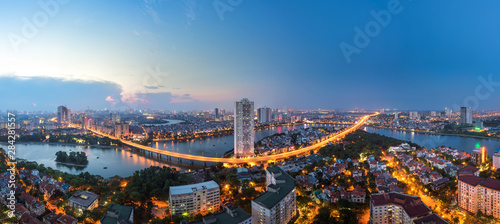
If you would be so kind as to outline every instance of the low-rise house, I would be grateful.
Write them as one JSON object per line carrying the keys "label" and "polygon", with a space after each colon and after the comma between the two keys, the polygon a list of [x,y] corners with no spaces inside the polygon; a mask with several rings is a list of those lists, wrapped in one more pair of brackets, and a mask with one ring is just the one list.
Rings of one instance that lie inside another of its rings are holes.
{"label": "low-rise house", "polygon": [[43,222],[37,219],[36,218],[37,215],[36,214],[27,212],[22,215],[18,222],[20,224],[43,224]]}
{"label": "low-rise house", "polygon": [[68,201],[69,206],[78,209],[87,210],[91,210],[98,206],[98,198],[99,196],[91,192],[87,191],[78,191],[69,198]]}
{"label": "low-rise house", "polygon": [[30,211],[36,214],[36,215],[40,215],[45,212],[45,205],[36,198],[27,193],[23,192],[19,197],[19,199],[24,201],[25,207]]}
{"label": "low-rise house", "polygon": [[100,221],[101,224],[113,224],[117,223],[122,224],[133,224],[133,207],[114,204],[113,203],[101,220]]}
{"label": "low-rise house", "polygon": [[431,188],[436,191],[437,190],[441,189],[443,187],[449,183],[450,183],[450,180],[447,178],[442,178],[440,179],[435,181],[430,184]]}
{"label": "low-rise house", "polygon": [[351,193],[351,202],[360,203],[364,203],[366,198],[366,194],[365,190],[358,185],[356,185],[356,186],[352,192]]}
{"label": "low-rise house", "polygon": [[39,190],[48,198],[49,198],[55,193],[56,187],[55,185],[51,184],[48,182],[43,182],[39,184]]}
{"label": "low-rise house", "polygon": [[49,224],[77,224],[78,222],[78,220],[68,215],[62,214],[58,214],[51,212],[43,217],[42,219],[44,223]]}

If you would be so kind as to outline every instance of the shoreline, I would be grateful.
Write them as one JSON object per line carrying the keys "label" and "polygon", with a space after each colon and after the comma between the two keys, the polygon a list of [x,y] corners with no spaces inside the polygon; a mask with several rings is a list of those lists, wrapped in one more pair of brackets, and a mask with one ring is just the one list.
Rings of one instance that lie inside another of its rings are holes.
{"label": "shoreline", "polygon": [[82,167],[86,167],[89,165],[87,164],[88,165],[83,165],[68,163],[55,161],[56,164],[60,164],[70,166]]}
{"label": "shoreline", "polygon": [[370,127],[380,129],[393,130],[397,131],[412,132],[424,134],[434,135],[451,136],[466,137],[470,138],[474,138],[490,140],[500,141],[500,138],[495,137],[479,136],[470,135],[462,134],[445,133],[437,132],[426,131],[418,130],[409,130],[398,128],[381,127],[372,125],[365,125],[366,127]]}
{"label": "shoreline", "polygon": [[[50,142],[39,142],[27,141],[25,142],[17,142],[17,144],[37,144],[41,145],[45,144],[50,145],[71,146],[95,147],[96,148],[107,148],[111,149],[118,148],[123,148],[120,146],[114,146],[96,145],[86,144],[68,143]],[[5,145],[1,143],[0,143],[0,145]]]}

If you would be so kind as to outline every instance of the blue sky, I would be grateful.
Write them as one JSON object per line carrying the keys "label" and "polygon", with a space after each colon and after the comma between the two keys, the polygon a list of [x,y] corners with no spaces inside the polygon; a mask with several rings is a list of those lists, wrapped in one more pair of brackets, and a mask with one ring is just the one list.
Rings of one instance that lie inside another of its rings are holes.
{"label": "blue sky", "polygon": [[[265,105],[276,108],[318,109],[383,108],[418,109],[440,109],[462,104],[467,97],[474,95],[481,82],[477,79],[491,74],[493,82],[500,82],[500,13],[500,2],[494,1],[381,1],[251,1],[247,0],[233,1],[218,0],[214,1],[67,1],[46,0],[27,2],[0,0],[3,7],[0,12],[0,73],[1,93],[0,109],[39,110],[55,110],[57,105],[67,105],[75,110],[90,108],[101,109],[151,108],[173,110],[231,108],[234,101],[246,97],[255,101],[257,107]],[[356,27],[366,32],[366,24],[373,25],[376,20],[370,13],[389,12],[391,8],[398,9],[386,26],[379,25],[366,45],[351,55],[349,63],[339,46],[344,43],[355,47]],[[478,109],[497,109],[500,101],[500,85],[479,100]],[[34,26],[36,31],[28,29],[25,21]]]}

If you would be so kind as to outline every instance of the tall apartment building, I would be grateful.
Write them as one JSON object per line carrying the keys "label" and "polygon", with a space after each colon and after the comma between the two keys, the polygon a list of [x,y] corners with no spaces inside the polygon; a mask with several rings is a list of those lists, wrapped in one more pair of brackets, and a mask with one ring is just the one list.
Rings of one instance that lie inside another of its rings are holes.
{"label": "tall apartment building", "polygon": [[476,176],[470,175],[463,176],[458,176],[458,206],[462,209],[475,214],[479,211],[486,215],[492,215],[495,219],[500,219],[500,180],[493,179],[489,178],[481,178]]}
{"label": "tall apartment building", "polygon": [[215,108],[214,110],[214,114],[216,120],[217,119],[220,117],[219,108]]}
{"label": "tall apartment building", "polygon": [[409,114],[410,119],[418,119],[419,117],[419,115],[417,111],[411,111]]}
{"label": "tall apartment building", "polygon": [[120,123],[120,114],[112,114],[112,121],[114,124],[119,123]]}
{"label": "tall apartment building", "polygon": [[472,117],[473,112],[471,107],[461,107],[461,124],[472,124]]}
{"label": "tall apartment building", "polygon": [[254,140],[255,136],[254,129],[254,102],[245,98],[240,101],[235,102],[234,127],[234,153],[235,157],[248,157],[254,155]]}
{"label": "tall apartment building", "polygon": [[59,106],[57,112],[57,123],[58,125],[65,124],[69,124],[71,121],[71,112],[67,107],[63,106]]}
{"label": "tall apartment building", "polygon": [[118,123],[116,124],[115,125],[115,137],[119,138],[123,136],[125,137],[129,135],[129,124],[127,123]]}
{"label": "tall apartment building", "polygon": [[431,209],[421,201],[420,197],[399,193],[392,193],[387,193],[373,194],[370,200],[370,223],[375,224],[389,223],[400,224],[422,223],[425,220],[439,220],[435,223],[447,222],[443,220],[438,216],[432,213]]}
{"label": "tall apartment building", "polygon": [[169,206],[171,215],[176,215],[186,213],[191,214],[195,214],[200,213],[205,214],[209,212],[215,212],[219,211],[220,205],[220,189],[218,185],[215,181],[208,181],[206,182],[188,185],[170,187],[169,200]]}
{"label": "tall apartment building", "polygon": [[263,124],[268,123],[272,121],[272,111],[271,109],[267,107],[262,107],[264,108],[259,108],[257,111],[257,119],[259,123]]}
{"label": "tall apartment building", "polygon": [[492,159],[493,157],[493,167],[496,171],[496,169],[500,169],[500,148],[496,150],[495,150]]}
{"label": "tall apartment building", "polygon": [[252,224],[285,224],[289,222],[297,215],[296,208],[296,188],[294,179],[279,167],[270,167],[266,169],[266,179],[267,191],[263,194],[252,200]]}

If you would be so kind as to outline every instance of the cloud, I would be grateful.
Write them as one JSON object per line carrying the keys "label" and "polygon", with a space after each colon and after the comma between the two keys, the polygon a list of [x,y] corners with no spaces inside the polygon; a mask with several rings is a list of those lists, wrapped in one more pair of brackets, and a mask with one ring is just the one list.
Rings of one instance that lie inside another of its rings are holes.
{"label": "cloud", "polygon": [[155,8],[158,4],[158,1],[154,0],[144,0],[142,4],[141,5],[143,12],[152,17],[153,21],[158,24],[162,22],[161,21],[159,17],[157,12],[156,12]]}
{"label": "cloud", "polygon": [[196,19],[196,15],[195,11],[196,3],[194,0],[185,0],[184,2],[186,6],[185,10],[185,14],[183,14],[187,17],[188,21],[188,24],[191,25],[191,22],[195,20]]}
{"label": "cloud", "polygon": [[109,102],[113,102],[114,100],[111,96],[107,96],[105,100]]}
{"label": "cloud", "polygon": [[182,94],[184,95],[176,96],[174,95],[171,99],[170,103],[182,103],[195,102],[195,99],[191,98],[190,94]]}

